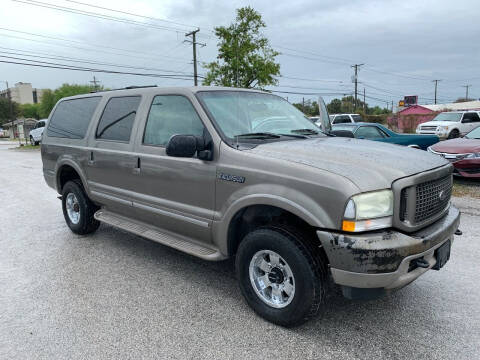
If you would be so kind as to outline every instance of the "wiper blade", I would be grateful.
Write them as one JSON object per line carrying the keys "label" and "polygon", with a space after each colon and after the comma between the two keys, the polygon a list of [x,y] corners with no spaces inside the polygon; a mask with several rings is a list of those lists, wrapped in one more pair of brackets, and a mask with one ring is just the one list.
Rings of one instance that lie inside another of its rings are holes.
{"label": "wiper blade", "polygon": [[233,137],[236,138],[240,138],[259,139],[274,139],[279,138],[282,136],[273,133],[263,132],[259,132],[255,133],[250,133],[240,134]]}
{"label": "wiper blade", "polygon": [[299,129],[291,130],[292,133],[296,133],[306,135],[316,135],[320,132],[312,129],[304,128],[306,129]]}

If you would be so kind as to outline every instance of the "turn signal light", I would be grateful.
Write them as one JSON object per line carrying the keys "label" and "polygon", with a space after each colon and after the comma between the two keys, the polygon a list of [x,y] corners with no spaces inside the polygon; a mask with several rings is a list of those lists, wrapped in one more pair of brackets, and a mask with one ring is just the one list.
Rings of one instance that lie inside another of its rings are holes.
{"label": "turn signal light", "polygon": [[342,230],[344,231],[353,232],[355,231],[355,222],[353,221],[343,220],[342,226]]}

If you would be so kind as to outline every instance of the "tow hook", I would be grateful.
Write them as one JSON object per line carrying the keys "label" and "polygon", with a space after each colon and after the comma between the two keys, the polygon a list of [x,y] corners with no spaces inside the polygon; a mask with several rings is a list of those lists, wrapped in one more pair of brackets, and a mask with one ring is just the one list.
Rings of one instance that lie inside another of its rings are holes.
{"label": "tow hook", "polygon": [[429,268],[430,265],[429,262],[422,258],[418,258],[417,260],[416,258],[416,263],[417,267],[424,268]]}
{"label": "tow hook", "polygon": [[457,229],[454,234],[459,236],[463,234],[461,230],[459,229]]}

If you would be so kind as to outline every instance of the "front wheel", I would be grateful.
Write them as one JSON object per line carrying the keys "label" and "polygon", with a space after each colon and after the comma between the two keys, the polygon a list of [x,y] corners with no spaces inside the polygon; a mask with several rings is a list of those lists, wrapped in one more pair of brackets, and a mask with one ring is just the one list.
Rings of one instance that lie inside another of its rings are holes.
{"label": "front wheel", "polygon": [[257,314],[270,321],[279,325],[288,327],[301,324],[316,314],[325,297],[326,277],[326,267],[324,263],[307,244],[300,235],[281,228],[260,228],[249,233],[240,244],[236,257],[236,271],[241,290],[247,302]]}
{"label": "front wheel", "polygon": [[100,224],[94,217],[94,214],[98,207],[92,203],[86,194],[80,181],[78,180],[71,181],[68,181],[63,188],[62,193],[62,207],[65,220],[72,232],[81,235],[89,234],[97,230]]}
{"label": "front wheel", "polygon": [[458,130],[457,129],[453,129],[449,134],[447,138],[448,139],[458,138],[460,134]]}

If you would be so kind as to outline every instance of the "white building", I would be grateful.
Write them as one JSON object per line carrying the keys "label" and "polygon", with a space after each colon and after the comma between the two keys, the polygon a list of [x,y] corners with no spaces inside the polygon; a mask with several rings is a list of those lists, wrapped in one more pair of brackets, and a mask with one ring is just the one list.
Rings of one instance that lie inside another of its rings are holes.
{"label": "white building", "polygon": [[455,103],[438,104],[424,105],[420,105],[423,107],[435,112],[440,111],[450,111],[473,110],[480,110],[480,103],[479,99],[474,101],[461,102]]}
{"label": "white building", "polygon": [[31,83],[27,83],[19,82],[9,89],[5,89],[0,91],[0,97],[8,98],[10,91],[11,100],[19,104],[31,104],[40,102],[43,91],[43,89],[37,89],[32,87]]}

